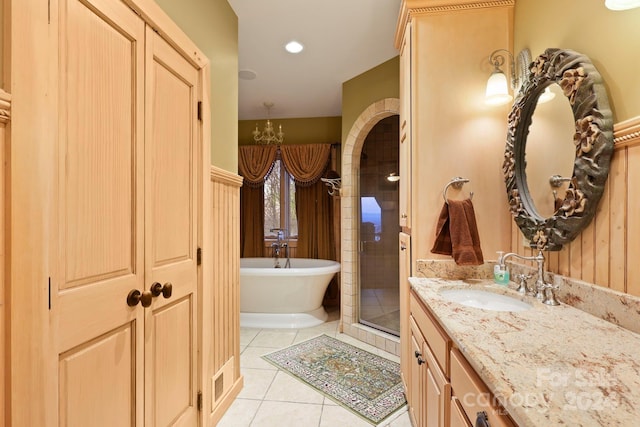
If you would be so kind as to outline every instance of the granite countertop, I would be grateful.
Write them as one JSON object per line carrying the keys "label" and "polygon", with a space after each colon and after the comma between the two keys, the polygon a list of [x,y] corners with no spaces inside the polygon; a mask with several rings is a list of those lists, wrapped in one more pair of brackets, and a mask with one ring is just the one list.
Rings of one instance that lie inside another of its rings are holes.
{"label": "granite countertop", "polygon": [[[568,305],[550,306],[542,304],[532,297],[522,296],[513,290],[486,280],[457,280],[410,277],[411,286],[435,315],[452,340],[510,415],[519,426],[625,426],[640,425],[640,335]],[[454,287],[480,288],[513,296],[532,304],[532,309],[516,312],[500,312],[473,308],[447,301],[439,294],[439,290]]]}

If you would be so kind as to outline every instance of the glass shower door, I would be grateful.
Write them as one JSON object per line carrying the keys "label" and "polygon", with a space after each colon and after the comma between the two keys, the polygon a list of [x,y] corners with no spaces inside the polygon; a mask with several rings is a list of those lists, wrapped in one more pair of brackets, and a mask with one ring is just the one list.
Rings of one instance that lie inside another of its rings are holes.
{"label": "glass shower door", "polygon": [[360,278],[360,323],[367,325],[394,335],[399,335],[399,260],[398,256],[399,234],[399,187],[397,181],[386,179],[393,174],[397,175],[399,147],[398,138],[398,116],[392,116],[377,123],[367,137],[363,147],[360,168],[360,233],[359,246]]}

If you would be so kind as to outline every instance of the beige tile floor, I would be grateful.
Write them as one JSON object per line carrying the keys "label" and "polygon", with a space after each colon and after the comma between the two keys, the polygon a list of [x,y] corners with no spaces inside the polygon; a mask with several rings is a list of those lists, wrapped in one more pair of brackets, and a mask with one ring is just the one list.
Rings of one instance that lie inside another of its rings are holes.
{"label": "beige tile floor", "polygon": [[[241,328],[241,370],[244,377],[244,388],[219,423],[218,427],[372,427],[370,424],[337,404],[312,388],[262,359],[263,355],[324,333],[376,354],[398,362],[398,357],[361,342],[344,334],[338,333],[338,313],[334,311],[330,313],[329,321],[317,327],[293,330],[255,329]],[[407,410],[405,406],[378,425],[386,427],[411,427]]]}

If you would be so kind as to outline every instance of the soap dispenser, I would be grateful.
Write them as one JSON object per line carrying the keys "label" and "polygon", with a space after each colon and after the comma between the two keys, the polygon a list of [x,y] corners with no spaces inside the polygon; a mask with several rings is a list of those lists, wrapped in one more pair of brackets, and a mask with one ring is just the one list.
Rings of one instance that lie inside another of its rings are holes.
{"label": "soap dispenser", "polygon": [[494,266],[494,282],[501,285],[507,285],[510,279],[509,272],[506,266],[503,262],[504,251],[498,251],[497,254],[498,256],[496,264]]}

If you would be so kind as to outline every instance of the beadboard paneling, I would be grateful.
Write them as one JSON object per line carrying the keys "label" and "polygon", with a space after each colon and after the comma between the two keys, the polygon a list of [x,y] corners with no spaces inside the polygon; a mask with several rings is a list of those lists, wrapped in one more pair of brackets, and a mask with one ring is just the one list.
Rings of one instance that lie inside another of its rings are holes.
{"label": "beadboard paneling", "polygon": [[[237,175],[213,166],[211,170],[212,236],[212,257],[203,257],[204,261],[212,259],[213,267],[212,299],[209,303],[213,309],[210,336],[212,341],[208,356],[213,366],[212,384],[223,375],[222,384],[224,389],[221,396],[216,396],[216,390],[212,390],[212,400],[221,405],[213,406],[214,419],[219,419],[224,411],[219,406],[228,407],[233,396],[223,396],[233,387],[236,393],[241,385],[240,366],[240,326],[239,322],[240,290],[239,264],[240,256],[240,190],[242,178]],[[234,365],[230,370],[227,362]],[[231,374],[232,378],[227,377]]]}
{"label": "beadboard paneling", "polygon": [[239,243],[240,239],[239,232],[240,227],[239,222],[239,192],[241,180],[233,179],[235,176],[225,176],[222,170],[216,169],[216,173],[212,173],[213,234],[214,268],[214,333],[214,350],[213,354],[216,373],[231,357],[236,356],[239,364],[239,308],[239,260],[240,256]]}
{"label": "beadboard paneling", "polygon": [[[570,244],[557,253],[549,253],[548,267],[550,271],[566,276],[631,294],[640,296],[640,264],[636,261],[640,251],[640,216],[637,212],[640,208],[640,193],[637,189],[640,182],[640,116],[614,125],[614,134],[615,146],[606,187],[592,223]],[[533,255],[533,250],[524,247],[521,233],[516,225],[512,222],[512,250],[523,255]]]}

